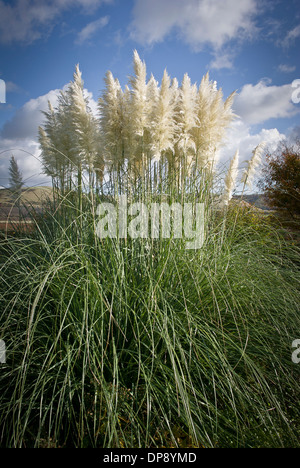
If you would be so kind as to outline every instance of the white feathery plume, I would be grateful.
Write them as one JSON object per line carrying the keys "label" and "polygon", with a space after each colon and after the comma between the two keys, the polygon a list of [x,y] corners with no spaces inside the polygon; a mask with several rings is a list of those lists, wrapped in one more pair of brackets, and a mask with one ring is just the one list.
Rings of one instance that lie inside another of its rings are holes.
{"label": "white feathery plume", "polygon": [[87,100],[84,96],[84,85],[79,68],[77,64],[74,75],[74,80],[70,86],[70,93],[72,101],[72,115],[76,133],[77,135],[77,147],[78,153],[82,156],[83,160],[82,162],[87,164],[90,171],[93,167],[93,163],[97,150],[97,138],[98,138],[95,119],[94,119],[88,106]]}
{"label": "white feathery plume", "polygon": [[171,86],[171,80],[166,70],[165,69],[159,93],[158,98],[154,107],[154,114],[151,129],[151,148],[155,162],[159,161],[163,152],[169,150],[174,152],[175,119],[174,121],[175,106],[176,102],[174,98],[174,90]]}
{"label": "white feathery plume", "polygon": [[157,104],[159,97],[159,90],[158,83],[155,79],[152,73],[149,82],[148,80],[147,87],[147,92],[148,114],[148,120],[147,127],[150,128],[153,126],[155,117]]}
{"label": "white feathery plume", "polygon": [[221,202],[223,206],[228,206],[229,202],[232,198],[233,192],[235,188],[239,170],[238,168],[239,162],[239,150],[237,150],[234,157],[232,158],[229,169],[226,175],[225,180],[225,188]]}
{"label": "white feathery plume", "polygon": [[217,88],[217,83],[209,80],[209,72],[202,79],[197,96],[197,114],[200,125],[193,130],[194,139],[196,143],[197,153],[197,164],[201,167],[211,168],[216,165],[219,155],[219,149],[225,134],[226,129],[232,120],[234,116],[232,112],[232,104],[235,93],[232,94],[224,103],[222,90]]}
{"label": "white feathery plume", "polygon": [[146,67],[145,62],[142,62],[139,56],[137,51],[135,49],[134,54],[134,68],[135,76],[130,78],[130,82],[132,89],[131,93],[132,93],[131,105],[132,107],[132,130],[135,135],[143,137],[148,124],[148,107],[147,94],[146,71]]}
{"label": "white feathery plume", "polygon": [[43,127],[39,126],[38,130],[39,134],[39,142],[41,149],[41,156],[43,164],[44,171],[46,175],[50,176],[53,178],[57,176],[56,163],[56,156],[53,150],[52,144],[51,140],[47,134],[47,133]]}
{"label": "white feathery plume", "polygon": [[[130,150],[129,157],[132,161],[135,172],[141,175],[146,169],[148,161],[149,139],[149,114],[152,107],[148,99],[148,88],[146,80],[146,65],[140,58],[136,50],[134,52],[134,69],[135,75],[130,78],[131,89],[130,110],[130,117],[129,121],[131,138],[129,152]],[[152,80],[150,86],[154,84]]]}
{"label": "white feathery plume", "polygon": [[120,162],[123,158],[123,152],[122,148],[123,140],[123,126],[124,112],[123,93],[119,81],[113,77],[112,73],[108,71],[105,77],[105,82],[106,88],[98,102],[98,106],[100,114],[100,120],[102,135],[104,156],[107,162],[112,163]]}
{"label": "white feathery plume", "polygon": [[74,132],[70,115],[70,100],[67,94],[61,91],[58,100],[59,101],[57,109],[53,108],[52,104],[48,100],[48,111],[43,112],[46,118],[44,125],[39,130],[39,141],[41,148],[45,172],[55,174],[54,177],[58,177],[62,187],[64,186],[63,173],[65,177],[70,170],[70,164],[75,162],[74,142],[72,136]]}
{"label": "white feathery plume", "polygon": [[80,113],[84,114],[86,111],[86,101],[83,95],[84,83],[82,79],[82,74],[79,68],[79,64],[77,64],[75,68],[75,71],[73,77],[74,81],[71,84],[71,92],[73,99],[73,105],[75,105],[77,111]]}
{"label": "white feathery plume", "polygon": [[131,130],[132,130],[131,125],[131,91],[127,84],[125,85],[124,92],[120,91],[122,94],[122,101],[121,99],[122,107],[122,112],[121,110],[122,118],[122,125],[123,145],[124,157],[129,160],[131,156],[132,140],[133,138]]}
{"label": "white feathery plume", "polygon": [[213,139],[211,134],[212,126],[212,114],[211,110],[215,93],[213,85],[209,80],[209,72],[202,79],[197,96],[197,113],[199,124],[193,131],[197,154],[197,164],[201,167],[205,167],[210,159],[214,151]]}
{"label": "white feathery plume", "polygon": [[195,86],[192,85],[188,74],[185,74],[182,83],[180,90],[179,99],[179,120],[178,124],[180,131],[180,135],[178,143],[178,148],[182,150],[186,154],[188,150],[195,152],[196,147],[193,139],[191,133],[192,129],[198,125],[198,121],[196,113],[196,101]]}
{"label": "white feathery plume", "polygon": [[173,78],[171,82],[171,86],[170,86],[172,93],[172,97],[174,104],[174,106],[177,105],[179,98],[179,86],[177,78]]}
{"label": "white feathery plume", "polygon": [[57,114],[54,109],[50,101],[48,101],[48,111],[43,111],[43,113],[46,119],[43,129],[41,126],[39,134],[40,133],[42,141],[41,144],[42,149],[47,148],[49,150],[50,147],[54,147],[55,143],[57,143],[58,123],[57,118]]}
{"label": "white feathery plume", "polygon": [[179,84],[177,78],[173,78],[171,82],[171,86],[170,87],[172,95],[172,105],[174,110],[173,119],[175,123],[175,131],[177,132],[177,136],[179,136],[180,131],[178,125],[179,121],[180,109],[180,93]]}
{"label": "white feathery plume", "polygon": [[254,150],[252,154],[254,154],[253,155],[250,161],[247,161],[247,168],[244,170],[243,175],[241,181],[243,183],[249,187],[252,187],[252,185],[255,173],[257,168],[260,164],[262,159],[262,155],[266,144],[266,142],[261,142]]}

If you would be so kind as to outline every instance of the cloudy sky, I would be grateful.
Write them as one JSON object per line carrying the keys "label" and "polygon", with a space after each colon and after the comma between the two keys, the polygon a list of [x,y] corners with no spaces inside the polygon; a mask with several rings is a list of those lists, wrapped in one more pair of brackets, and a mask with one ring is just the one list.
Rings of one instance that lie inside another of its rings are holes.
{"label": "cloudy sky", "polygon": [[28,186],[49,184],[40,166],[36,131],[43,120],[42,110],[46,110],[48,99],[55,105],[58,91],[71,81],[75,65],[79,63],[93,109],[104,85],[103,77],[109,69],[124,87],[132,70],[133,49],[137,49],[141,58],[145,60],[149,78],[152,72],[160,83],[165,67],[171,76],[181,81],[185,72],[198,84],[207,71],[223,90],[225,98],[236,89],[238,94],[233,108],[238,117],[229,132],[222,153],[222,161],[226,162],[239,147],[242,161],[249,158],[254,147],[262,141],[266,141],[270,150],[275,149],[279,141],[300,135],[300,65],[299,61],[300,39],[300,17],[299,0],[9,0],[0,0],[0,78],[6,83],[6,103],[0,103],[0,186],[8,186],[7,170],[10,156],[14,154]]}

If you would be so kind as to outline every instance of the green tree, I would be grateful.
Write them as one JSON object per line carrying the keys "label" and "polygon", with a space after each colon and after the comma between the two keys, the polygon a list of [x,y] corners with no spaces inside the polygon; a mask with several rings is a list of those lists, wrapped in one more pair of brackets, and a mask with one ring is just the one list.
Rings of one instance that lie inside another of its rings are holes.
{"label": "green tree", "polygon": [[263,170],[263,178],[260,184],[269,202],[270,206],[283,211],[288,212],[290,216],[294,218],[296,215],[300,215],[300,141],[298,141],[293,145],[281,145],[274,154],[267,154],[266,159],[266,164]]}
{"label": "green tree", "polygon": [[22,174],[19,169],[18,165],[13,155],[10,159],[9,174],[9,187],[12,192],[14,196],[14,198],[18,199],[21,192],[21,190],[24,184]]}

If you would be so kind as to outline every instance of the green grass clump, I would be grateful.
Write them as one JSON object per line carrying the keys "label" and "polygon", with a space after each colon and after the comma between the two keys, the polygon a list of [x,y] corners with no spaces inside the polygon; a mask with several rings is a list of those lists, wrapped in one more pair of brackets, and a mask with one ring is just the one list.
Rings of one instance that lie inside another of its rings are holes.
{"label": "green grass clump", "polygon": [[7,345],[7,362],[0,367],[0,446],[13,447],[277,447],[299,446],[299,385],[300,367],[292,363],[292,342],[300,336],[298,251],[287,245],[262,221],[259,228],[246,221],[242,212],[229,210],[224,217],[213,216],[208,222],[205,243],[201,250],[187,251],[182,240],[121,239],[99,239],[95,234],[95,220],[87,207],[80,214],[70,205],[40,221],[34,235],[0,240],[0,312],[1,336]]}

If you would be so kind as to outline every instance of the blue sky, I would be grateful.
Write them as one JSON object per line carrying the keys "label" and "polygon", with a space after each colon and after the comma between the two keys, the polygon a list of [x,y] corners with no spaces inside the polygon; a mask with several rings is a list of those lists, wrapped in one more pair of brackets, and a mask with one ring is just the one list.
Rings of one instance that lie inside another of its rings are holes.
{"label": "blue sky", "polygon": [[160,83],[165,67],[171,76],[181,81],[185,72],[198,84],[207,71],[223,90],[226,98],[233,90],[239,91],[233,108],[239,117],[228,132],[221,159],[225,163],[239,147],[242,161],[249,158],[254,147],[264,139],[272,151],[282,139],[290,140],[300,133],[299,119],[300,111],[300,15],[299,0],[52,0],[0,0],[0,78],[6,82],[6,103],[0,103],[0,186],[8,186],[7,172],[10,155],[14,153],[28,185],[41,185],[50,182],[41,174],[37,130],[43,119],[42,110],[46,109],[48,98],[55,104],[57,94],[72,78],[75,65],[79,63],[93,110],[104,85],[104,74],[110,69],[124,87],[132,70],[133,49],[137,49],[141,58],[145,60],[149,78],[152,72]]}

